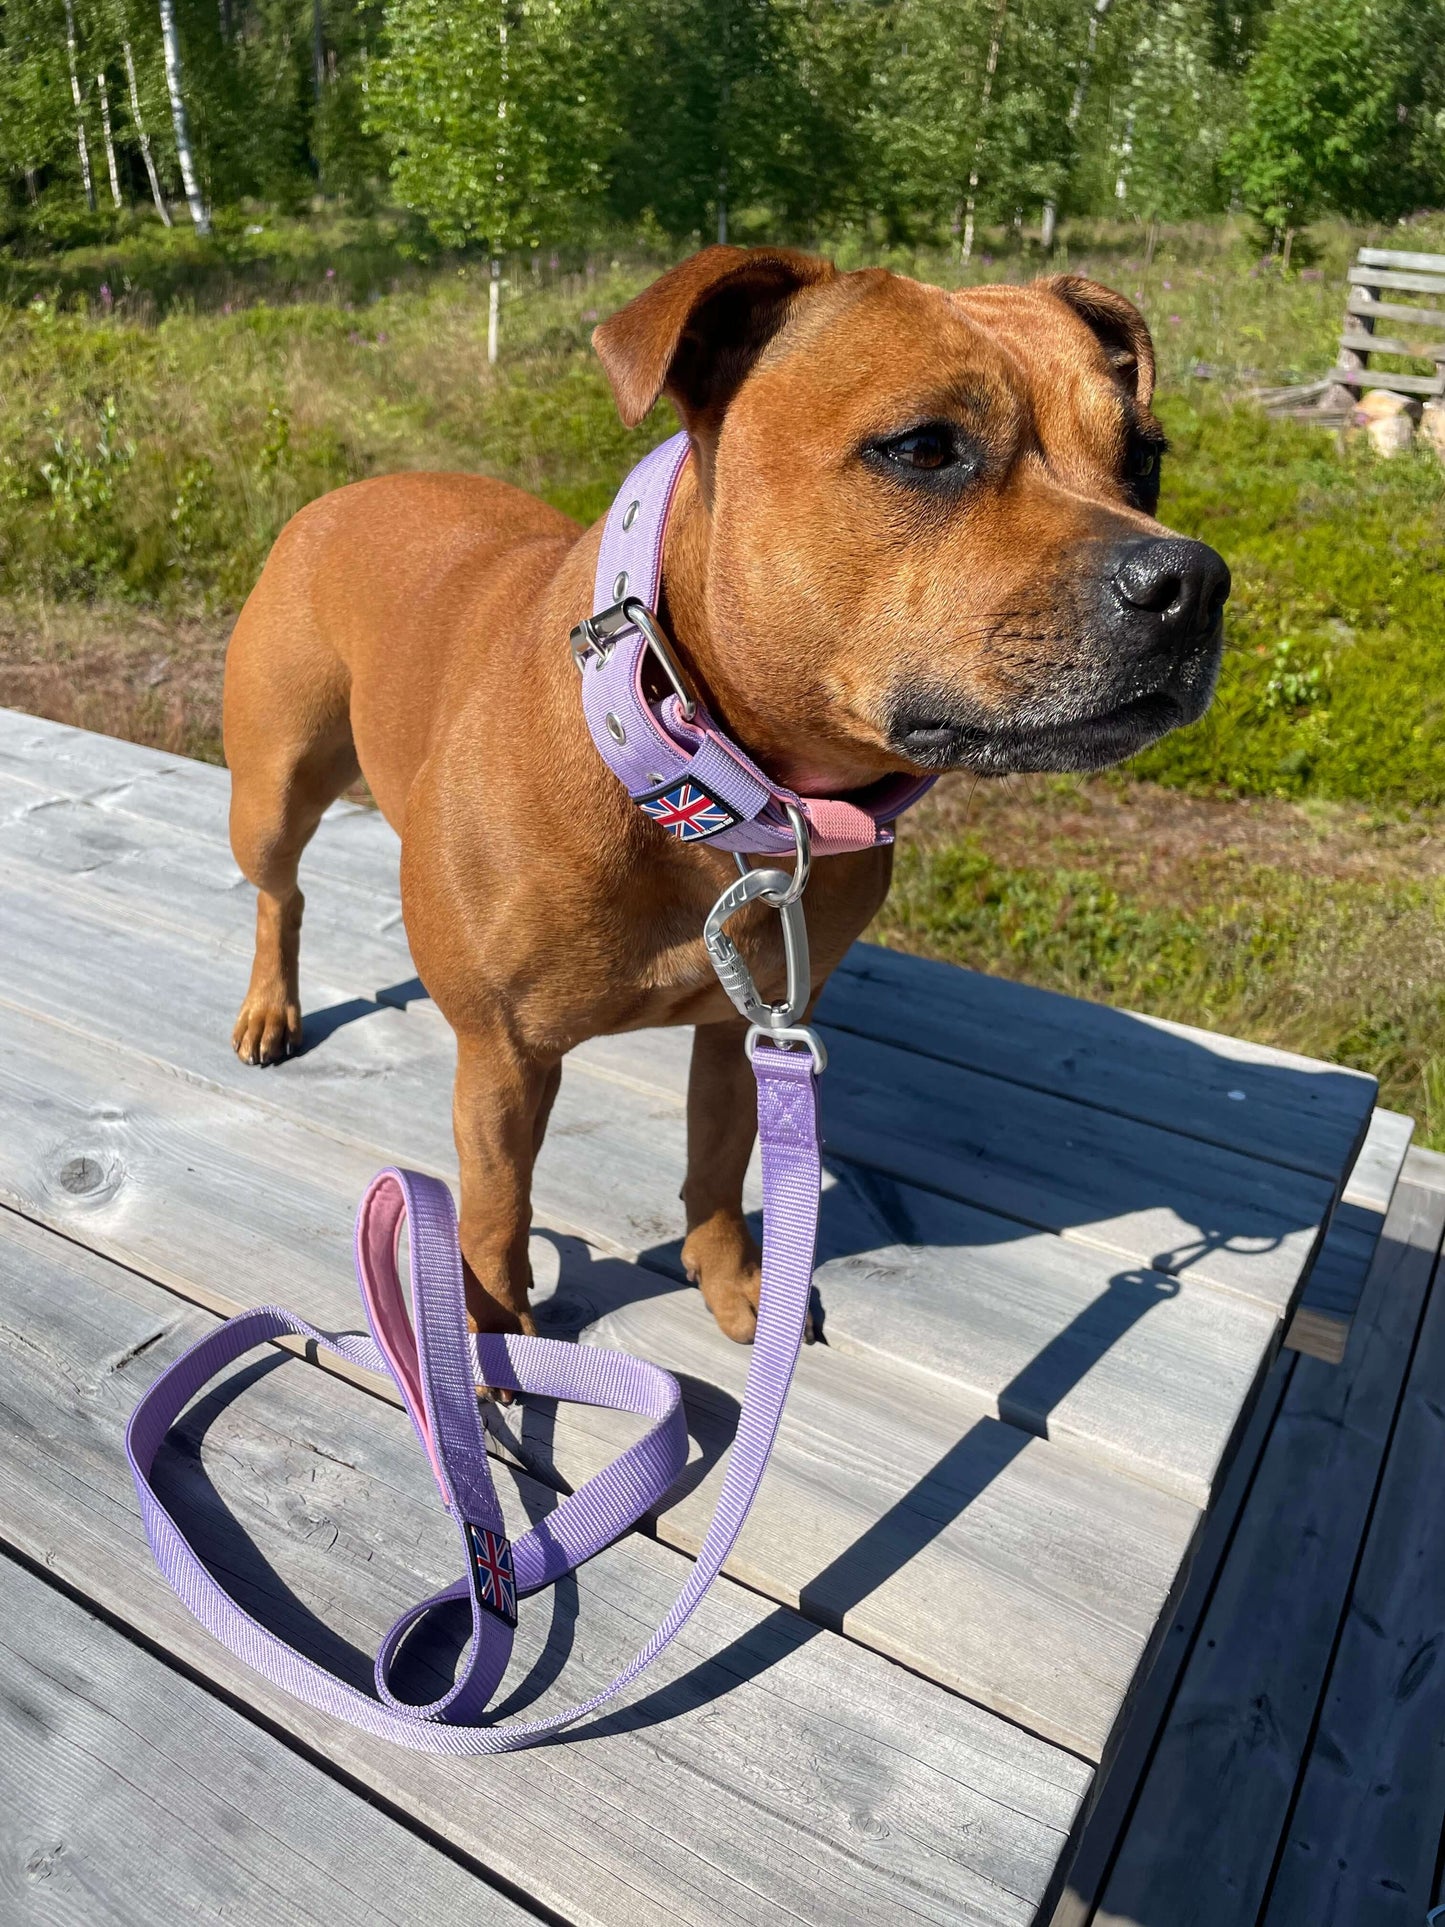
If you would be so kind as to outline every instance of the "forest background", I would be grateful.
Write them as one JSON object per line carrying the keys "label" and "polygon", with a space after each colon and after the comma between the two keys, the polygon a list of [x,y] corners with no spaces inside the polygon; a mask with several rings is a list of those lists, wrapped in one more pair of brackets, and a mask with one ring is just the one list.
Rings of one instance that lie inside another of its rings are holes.
{"label": "forest background", "polygon": [[1445,249],[1445,0],[807,0],[3,0],[0,35],[0,702],[216,759],[224,637],[277,531],[314,494],[363,475],[414,465],[474,469],[514,479],[586,521],[602,511],[627,464],[670,429],[665,410],[624,432],[587,344],[592,324],[669,261],[706,240],[787,241],[956,283],[1074,268],[1113,283],[1146,308],[1160,349],[1168,456],[1162,515],[1222,548],[1236,576],[1220,695],[1210,716],[1120,772],[1095,780],[944,785],[908,828],[881,940],[1361,1065],[1445,1147],[1445,491],[1437,459],[1423,448],[1387,464],[1324,428],[1267,418],[1256,391],[1321,375],[1335,358],[1347,261],[1359,243]]}

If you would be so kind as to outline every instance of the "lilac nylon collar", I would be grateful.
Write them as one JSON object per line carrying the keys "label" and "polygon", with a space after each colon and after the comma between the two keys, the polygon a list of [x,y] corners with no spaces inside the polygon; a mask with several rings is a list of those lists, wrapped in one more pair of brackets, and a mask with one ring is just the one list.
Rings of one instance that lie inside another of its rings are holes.
{"label": "lilac nylon collar", "polygon": [[934,777],[888,779],[853,800],[804,796],[775,783],[724,733],[699,703],[690,719],[677,693],[657,704],[649,699],[642,679],[653,645],[634,615],[633,603],[655,624],[661,594],[663,551],[668,518],[690,451],[688,436],[680,432],[651,452],[629,475],[607,515],[597,566],[594,617],[573,634],[589,731],[602,758],[639,805],[671,835],[685,841],[709,840],[732,852],[780,855],[794,850],[794,836],[785,805],[797,807],[807,822],[815,854],[828,855],[892,842],[892,821],[931,788]]}

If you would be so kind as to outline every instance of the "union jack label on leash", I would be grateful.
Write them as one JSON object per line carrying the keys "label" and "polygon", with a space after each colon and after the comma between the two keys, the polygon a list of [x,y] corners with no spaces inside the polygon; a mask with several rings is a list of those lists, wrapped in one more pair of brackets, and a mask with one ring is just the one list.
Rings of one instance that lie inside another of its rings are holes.
{"label": "union jack label on leash", "polygon": [[512,1627],[517,1625],[517,1597],[512,1552],[509,1541],[503,1536],[468,1523],[465,1528],[473,1586],[479,1604]]}
{"label": "union jack label on leash", "polygon": [[694,777],[676,781],[637,799],[640,808],[671,836],[683,841],[704,840],[730,828],[741,820],[739,815],[713,795]]}

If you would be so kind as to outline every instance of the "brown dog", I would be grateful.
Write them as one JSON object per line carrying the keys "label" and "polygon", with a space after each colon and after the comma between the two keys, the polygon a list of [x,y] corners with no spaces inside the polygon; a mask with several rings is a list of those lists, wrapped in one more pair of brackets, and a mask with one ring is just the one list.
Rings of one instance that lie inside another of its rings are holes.
{"label": "brown dog", "polygon": [[[667,395],[693,443],[666,540],[663,620],[687,672],[720,724],[779,780],[806,793],[841,794],[894,772],[1092,769],[1118,760],[1207,707],[1217,670],[1228,570],[1211,548],[1170,536],[1154,518],[1163,435],[1149,411],[1155,363],[1145,320],[1123,297],[1076,277],[950,293],[876,269],[840,275],[828,262],[791,252],[712,247],[677,266],[595,331],[594,343],[629,425]],[[232,1040],[245,1061],[270,1063],[298,1046],[299,857],[326,807],[362,772],[401,843],[404,919],[418,973],[458,1037],[454,1112],[469,1309],[479,1329],[528,1329],[530,1177],[567,1050],[593,1035],[659,1024],[693,1023],[684,1259],[724,1332],[746,1341],[754,1330],[760,1262],[740,1202],[755,1127],[742,1032],[699,939],[706,912],[735,869],[725,852],[673,842],[632,804],[589,741],[567,636],[591,609],[599,536],[504,483],[417,472],[356,484],[309,505],[284,530],[237,624],[226,667],[225,720],[234,856],[259,893],[254,969]],[[815,993],[882,902],[891,874],[887,848],[819,861],[806,899]],[[730,927],[767,996],[782,990],[776,919],[759,904]]]}

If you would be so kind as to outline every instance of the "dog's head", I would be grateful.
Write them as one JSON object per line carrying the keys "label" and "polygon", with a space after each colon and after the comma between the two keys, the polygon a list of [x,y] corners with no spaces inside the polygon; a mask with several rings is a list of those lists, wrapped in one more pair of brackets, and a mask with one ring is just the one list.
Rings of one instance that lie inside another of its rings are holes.
{"label": "dog's head", "polygon": [[672,607],[684,645],[697,636],[707,658],[696,666],[730,724],[779,776],[803,788],[844,787],[898,769],[1084,770],[1118,761],[1207,708],[1217,672],[1229,571],[1215,550],[1172,534],[1155,519],[1164,436],[1150,409],[1155,360],[1145,319],[1125,298],[1078,276],[949,292],[880,270],[840,273],[825,261],[789,251],[711,247],[671,270],[593,334],[625,421],[636,424],[665,392],[691,437],[707,535],[695,610]]}

